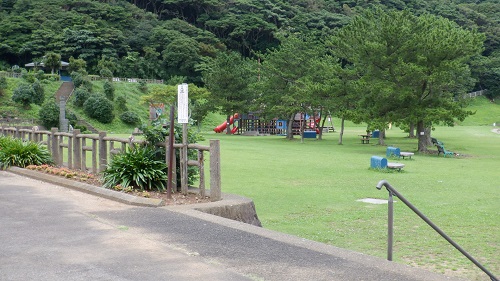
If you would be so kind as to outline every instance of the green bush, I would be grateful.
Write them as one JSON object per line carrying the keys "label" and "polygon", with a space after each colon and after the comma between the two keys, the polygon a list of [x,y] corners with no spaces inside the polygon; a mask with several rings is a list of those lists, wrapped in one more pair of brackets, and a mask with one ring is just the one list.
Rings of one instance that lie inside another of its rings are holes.
{"label": "green bush", "polygon": [[4,77],[0,77],[0,97],[4,95],[4,93],[8,86],[7,79]]}
{"label": "green bush", "polygon": [[50,102],[44,103],[40,109],[39,112],[39,118],[41,121],[43,126],[48,129],[59,126],[60,108],[55,102],[51,101]]}
{"label": "green bush", "polygon": [[32,84],[33,92],[34,90],[34,95],[32,98],[32,102],[38,105],[42,105],[45,99],[45,91],[43,87],[39,81],[37,80]]}
{"label": "green bush", "polygon": [[[149,126],[144,125],[140,128],[143,133],[144,138],[146,139],[149,145],[153,145],[160,142],[164,142],[166,137],[169,135],[169,127],[163,127],[160,121],[155,121]],[[188,166],[188,184],[194,184],[199,172],[199,168],[192,166]],[[202,136],[193,130],[188,130],[188,143],[196,143],[199,141],[204,140]],[[178,125],[174,127],[174,133],[175,143],[182,143],[182,125]],[[176,175],[178,186],[179,187],[181,182],[180,177],[180,151],[176,149],[176,161],[177,165],[176,170]],[[164,160],[166,156],[166,152],[164,148],[160,147],[156,156],[158,160]],[[197,154],[196,150],[189,149],[188,152],[188,158],[191,160],[197,160]]]}
{"label": "green bush", "polygon": [[18,86],[13,92],[12,99],[15,102],[20,103],[26,107],[30,105],[33,101],[33,96],[35,95],[35,91],[34,91],[32,86],[28,84],[24,83]]}
{"label": "green bush", "polygon": [[16,166],[24,168],[29,165],[34,165],[53,164],[53,161],[49,151],[45,147],[40,144],[35,143],[30,141],[26,142],[19,139],[15,139],[4,137],[0,137],[0,168],[5,169],[11,166]]}
{"label": "green bush", "polygon": [[115,89],[113,83],[109,81],[105,81],[103,86],[104,92],[105,95],[108,100],[113,101],[114,101],[114,95]]}
{"label": "green bush", "polygon": [[103,173],[103,186],[107,188],[113,188],[117,185],[121,185],[124,189],[130,186],[143,190],[165,190],[165,183],[167,179],[167,167],[164,160],[155,160],[156,151],[153,147],[145,146],[143,147],[137,147],[129,151],[114,156],[107,168]]}
{"label": "green bush", "polygon": [[81,71],[77,72],[72,72],[71,74],[72,80],[76,89],[82,87],[86,89],[87,89],[87,91],[91,93],[92,91],[92,84],[86,72],[85,71]]}
{"label": "green bush", "polygon": [[127,111],[120,115],[120,120],[126,124],[132,125],[136,125],[140,123],[140,121],[141,121],[139,117],[135,112]]}
{"label": "green bush", "polygon": [[105,97],[101,94],[97,94],[89,97],[85,102],[83,106],[84,112],[90,117],[95,119],[104,124],[111,123],[114,118],[113,109],[113,104]]}
{"label": "green bush", "polygon": [[122,96],[118,96],[115,101],[115,103],[116,109],[122,112],[128,111],[127,102],[126,98]]}
{"label": "green bush", "polygon": [[32,83],[34,83],[36,79],[34,74],[33,72],[29,72],[25,70],[23,70],[22,73],[22,79],[23,79],[27,82],[31,84]]}
{"label": "green bush", "polygon": [[87,88],[83,87],[78,87],[80,88],[75,89],[73,95],[74,96],[73,100],[73,104],[77,107],[82,107],[86,100],[90,97],[90,93]]}

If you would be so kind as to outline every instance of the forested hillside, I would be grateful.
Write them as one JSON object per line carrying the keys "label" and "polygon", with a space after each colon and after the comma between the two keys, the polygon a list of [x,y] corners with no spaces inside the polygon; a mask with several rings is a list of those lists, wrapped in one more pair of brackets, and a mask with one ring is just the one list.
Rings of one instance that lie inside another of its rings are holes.
{"label": "forested hillside", "polygon": [[59,53],[66,62],[71,57],[84,60],[87,64],[87,72],[98,75],[103,65],[107,65],[115,76],[128,77],[168,79],[179,77],[187,81],[201,84],[201,73],[206,67],[206,63],[219,52],[226,49],[235,50],[248,57],[255,57],[256,52],[264,53],[280,43],[276,36],[277,32],[314,34],[318,39],[349,23],[351,18],[363,10],[379,6],[385,9],[407,9],[417,15],[428,13],[439,15],[454,21],[466,28],[475,28],[486,34],[484,57],[478,57],[471,63],[474,76],[480,80],[476,88],[494,88],[500,76],[500,2],[496,0],[477,1],[465,0],[380,0],[376,1],[358,0],[332,1],[323,0],[293,1],[283,0],[157,0],[130,0],[89,1],[59,0],[50,1],[38,0],[2,0],[0,4],[0,70],[9,70],[14,64],[23,67],[25,63],[39,60],[49,52]]}

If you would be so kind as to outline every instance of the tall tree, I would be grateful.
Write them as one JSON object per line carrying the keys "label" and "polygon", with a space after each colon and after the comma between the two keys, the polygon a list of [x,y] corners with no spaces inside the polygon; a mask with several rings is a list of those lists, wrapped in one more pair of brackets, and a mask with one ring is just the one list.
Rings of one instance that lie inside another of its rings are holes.
{"label": "tall tree", "polygon": [[57,69],[59,69],[61,66],[61,58],[60,54],[57,54],[53,52],[49,52],[44,56],[43,61],[45,67],[49,67],[51,70],[51,74],[54,74],[54,70]]}
{"label": "tall tree", "polygon": [[[211,93],[208,99],[209,103],[214,107],[219,109],[224,114],[226,114],[228,123],[231,116],[236,113],[242,113],[247,112],[254,101],[254,97],[248,86],[257,79],[252,73],[251,62],[247,59],[242,58],[239,54],[232,52],[221,52],[216,58],[211,66],[207,69],[203,75],[203,79],[207,88]],[[230,134],[230,129],[227,125],[227,133]]]}
{"label": "tall tree", "polygon": [[419,134],[418,147],[419,151],[427,151],[426,147],[430,142],[430,126],[441,122],[452,126],[455,118],[462,120],[471,113],[463,109],[464,101],[461,96],[474,85],[467,63],[471,57],[481,52],[484,35],[474,31],[462,29],[456,24],[444,18],[430,15],[416,16],[407,11],[383,11],[378,9],[366,12],[354,18],[350,24],[339,31],[334,39],[336,53],[357,67],[365,69],[362,79],[368,87],[363,97],[366,114],[363,121],[381,124],[393,121],[406,120],[408,125],[411,119],[416,121]]}
{"label": "tall tree", "polygon": [[290,34],[282,37],[280,47],[269,51],[267,54],[263,55],[261,80],[258,84],[260,88],[260,103],[264,105],[263,110],[269,115],[273,117],[283,118],[288,120],[287,133],[287,139],[293,139],[292,125],[295,118],[295,114],[302,112],[311,112],[311,105],[313,100],[311,91],[308,91],[305,85],[310,84],[314,74],[315,65],[318,61],[314,59],[324,54],[322,46],[310,37],[302,37]]}

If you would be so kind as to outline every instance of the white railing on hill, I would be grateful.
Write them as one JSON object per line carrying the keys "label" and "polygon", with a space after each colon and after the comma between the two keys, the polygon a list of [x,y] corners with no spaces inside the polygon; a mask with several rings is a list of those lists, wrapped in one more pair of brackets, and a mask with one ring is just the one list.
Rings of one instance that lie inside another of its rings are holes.
{"label": "white railing on hill", "polygon": [[487,90],[481,90],[479,91],[471,92],[464,95],[464,98],[473,98],[478,96],[482,96],[486,91],[487,93]]}
{"label": "white railing on hill", "polygon": [[[164,80],[151,79],[131,78],[126,78],[114,77],[110,79],[114,82],[118,82],[137,83],[144,82],[147,84],[163,84]],[[0,77],[18,78],[22,78],[22,73],[9,72],[5,71],[0,71]],[[108,80],[109,78],[92,75],[89,75],[89,79],[92,81]]]}

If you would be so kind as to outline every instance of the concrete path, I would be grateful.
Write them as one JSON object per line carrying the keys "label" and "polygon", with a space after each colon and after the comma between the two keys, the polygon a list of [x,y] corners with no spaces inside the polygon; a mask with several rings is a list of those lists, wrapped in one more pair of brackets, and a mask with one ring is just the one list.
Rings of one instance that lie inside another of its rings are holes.
{"label": "concrete path", "polygon": [[139,207],[127,205],[11,173],[6,171],[0,171],[0,280],[180,280],[399,280],[458,280],[319,243],[199,212],[189,207]]}

